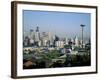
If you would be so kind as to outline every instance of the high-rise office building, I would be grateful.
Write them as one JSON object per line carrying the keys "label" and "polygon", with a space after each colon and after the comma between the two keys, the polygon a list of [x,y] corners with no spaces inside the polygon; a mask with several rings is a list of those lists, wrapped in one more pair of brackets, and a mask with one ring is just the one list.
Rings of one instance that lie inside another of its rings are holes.
{"label": "high-rise office building", "polygon": [[30,41],[30,45],[34,45],[34,39],[30,39],[29,43]]}
{"label": "high-rise office building", "polygon": [[52,46],[53,44],[53,38],[51,32],[48,32],[48,46]]}
{"label": "high-rise office building", "polygon": [[55,44],[56,47],[63,48],[64,46],[64,41],[56,41]]}
{"label": "high-rise office building", "polygon": [[40,39],[38,42],[38,46],[41,46],[42,44]]}
{"label": "high-rise office building", "polygon": [[39,27],[36,28],[35,37],[35,42],[38,42],[40,39]]}
{"label": "high-rise office building", "polygon": [[34,43],[35,34],[33,29],[31,29],[29,33],[29,39],[30,45],[33,45]]}
{"label": "high-rise office building", "polygon": [[48,47],[52,45],[53,45],[53,40],[52,36],[50,32],[43,32],[42,35],[42,45],[44,46],[48,46]]}
{"label": "high-rise office building", "polygon": [[32,39],[36,38],[35,37],[35,33],[33,29],[31,29],[29,34],[29,38]]}
{"label": "high-rise office building", "polygon": [[28,46],[30,43],[30,38],[29,40],[28,36],[26,36],[23,43],[25,45],[23,46]]}
{"label": "high-rise office building", "polygon": [[77,36],[75,36],[74,43],[75,41],[75,46],[79,46],[79,41]]}
{"label": "high-rise office building", "polygon": [[65,40],[65,44],[68,45],[68,38],[66,36]]}

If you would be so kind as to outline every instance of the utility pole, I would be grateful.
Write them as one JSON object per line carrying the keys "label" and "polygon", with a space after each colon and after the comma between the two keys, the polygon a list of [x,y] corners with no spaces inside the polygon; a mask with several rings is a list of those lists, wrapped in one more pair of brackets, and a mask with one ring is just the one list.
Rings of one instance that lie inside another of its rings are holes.
{"label": "utility pole", "polygon": [[83,32],[85,25],[82,24],[80,25],[82,29],[82,49],[83,47],[83,39],[84,35],[83,37]]}

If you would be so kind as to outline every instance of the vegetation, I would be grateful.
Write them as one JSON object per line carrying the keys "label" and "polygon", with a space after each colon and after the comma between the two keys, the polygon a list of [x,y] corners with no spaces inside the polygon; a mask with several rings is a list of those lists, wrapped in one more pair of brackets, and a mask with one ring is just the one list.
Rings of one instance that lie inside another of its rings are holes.
{"label": "vegetation", "polygon": [[[42,68],[49,68],[54,67],[52,68],[57,67],[68,67],[83,66],[90,66],[91,64],[91,58],[90,54],[88,54],[87,50],[85,53],[87,54],[81,54],[81,52],[79,56],[78,54],[76,55],[72,54],[74,55],[66,55],[66,57],[61,59],[64,61],[58,60],[56,62],[52,62],[52,59],[57,59],[61,56],[59,51],[55,50],[44,52],[40,52],[37,50],[38,51],[34,51],[30,53],[30,55],[35,53],[39,53],[35,55],[38,57],[42,57],[39,59],[32,58],[31,60],[27,59],[29,60],[25,60],[24,58],[23,62],[25,63],[28,62],[32,64],[28,67],[26,66],[22,67],[25,69],[29,69]],[[29,62],[30,60],[32,62]],[[34,65],[35,64],[37,65]]]}
{"label": "vegetation", "polygon": [[60,53],[56,50],[52,50],[51,52],[46,53],[42,53],[39,55],[43,58],[41,59],[48,60],[54,59],[60,57]]}

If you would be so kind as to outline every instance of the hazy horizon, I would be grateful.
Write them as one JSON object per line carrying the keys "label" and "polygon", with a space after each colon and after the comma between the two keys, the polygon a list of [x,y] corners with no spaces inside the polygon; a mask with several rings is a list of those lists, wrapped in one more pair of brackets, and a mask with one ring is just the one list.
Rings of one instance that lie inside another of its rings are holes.
{"label": "hazy horizon", "polygon": [[90,38],[90,22],[91,18],[90,20],[91,16],[90,13],[81,13],[65,12],[61,12],[45,11],[35,11],[27,10],[23,10],[23,29],[24,27],[23,31],[26,33],[27,33],[31,30],[29,29],[33,29],[35,32],[37,25],[39,28],[40,33],[43,32],[51,32],[51,33],[60,37],[66,36],[70,37],[74,37],[76,36],[81,37],[81,29],[80,25],[83,24],[85,25],[84,30],[84,38]]}

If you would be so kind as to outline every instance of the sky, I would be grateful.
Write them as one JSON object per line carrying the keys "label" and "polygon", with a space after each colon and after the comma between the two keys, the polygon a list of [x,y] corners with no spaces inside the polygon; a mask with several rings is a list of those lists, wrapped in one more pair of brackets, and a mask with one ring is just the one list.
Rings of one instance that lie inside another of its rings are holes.
{"label": "sky", "polygon": [[76,36],[81,37],[81,33],[82,33],[80,25],[83,24],[85,25],[84,30],[84,36],[85,38],[89,38],[90,36],[90,25],[91,27],[90,23],[91,24],[90,22],[91,18],[90,20],[91,16],[90,13],[81,13],[75,12],[77,13],[73,12],[63,12],[47,11],[41,11],[27,10],[23,10],[23,29],[25,33],[26,33],[30,31],[30,29],[33,29],[35,32],[37,25],[39,28],[40,33],[43,32],[51,32],[51,33],[60,37],[64,37],[66,36],[72,38],[70,37],[74,37]]}

